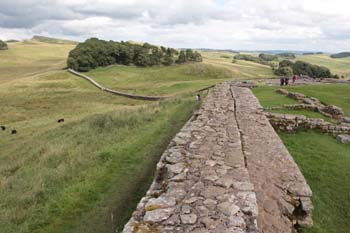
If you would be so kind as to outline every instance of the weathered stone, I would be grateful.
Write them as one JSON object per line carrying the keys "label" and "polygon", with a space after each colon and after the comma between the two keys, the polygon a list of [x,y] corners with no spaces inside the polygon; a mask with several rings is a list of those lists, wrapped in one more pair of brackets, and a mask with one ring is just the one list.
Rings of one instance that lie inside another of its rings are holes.
{"label": "weathered stone", "polygon": [[165,220],[168,219],[173,212],[175,210],[172,208],[169,208],[165,209],[158,209],[150,211],[146,211],[146,213],[143,219],[145,222],[152,223],[157,223]]}
{"label": "weathered stone", "polygon": [[203,202],[204,204],[208,209],[213,210],[216,208],[217,203],[218,202],[212,199],[207,199]]}
{"label": "weathered stone", "polygon": [[239,207],[232,203],[228,202],[225,202],[218,204],[217,209],[218,207],[218,210],[222,212],[224,214],[228,216],[231,216],[237,213],[240,209]]}
{"label": "weathered stone", "polygon": [[253,184],[245,182],[233,182],[233,187],[236,189],[243,191],[250,191],[254,190],[254,188]]}
{"label": "weathered stone", "polygon": [[182,214],[184,215],[180,215],[181,222],[184,224],[195,224],[197,220],[197,216],[194,214]]}
{"label": "weathered stone", "polygon": [[164,195],[161,196],[157,198],[153,198],[149,200],[145,207],[145,210],[148,211],[154,210],[157,209],[166,208],[175,206],[176,202],[175,198],[171,197],[168,197]]}
{"label": "weathered stone", "polygon": [[337,140],[344,144],[349,143],[350,141],[350,135],[346,135],[342,134],[337,136]]}
{"label": "weathered stone", "polygon": [[191,213],[191,207],[188,205],[183,205],[181,208],[181,210],[183,214],[187,214]]}

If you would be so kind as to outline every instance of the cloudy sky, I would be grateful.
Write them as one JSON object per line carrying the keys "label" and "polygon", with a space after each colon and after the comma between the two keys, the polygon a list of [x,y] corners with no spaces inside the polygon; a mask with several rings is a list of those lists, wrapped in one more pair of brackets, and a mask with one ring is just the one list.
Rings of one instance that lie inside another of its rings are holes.
{"label": "cloudy sky", "polygon": [[350,1],[343,0],[201,0],[49,0],[0,0],[0,39],[25,39],[36,35],[40,35],[72,39],[81,41],[93,36],[104,39],[146,41],[151,43],[177,47],[261,50],[270,49],[309,50],[332,52],[350,51]]}

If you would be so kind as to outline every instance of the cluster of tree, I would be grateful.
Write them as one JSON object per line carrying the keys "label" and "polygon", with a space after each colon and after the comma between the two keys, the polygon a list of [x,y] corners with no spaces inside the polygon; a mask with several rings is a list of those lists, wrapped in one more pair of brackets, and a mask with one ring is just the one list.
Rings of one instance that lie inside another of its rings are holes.
{"label": "cluster of tree", "polygon": [[280,53],[276,55],[280,56],[278,57],[282,57],[286,59],[295,59],[296,58],[295,54],[291,53]]}
{"label": "cluster of tree", "polygon": [[175,63],[183,63],[191,61],[196,62],[201,62],[202,60],[201,54],[190,49],[183,50],[179,52],[175,49],[155,46],[148,43],[140,44],[120,41],[122,42],[106,41],[95,38],[91,38],[82,43],[79,43],[69,54],[67,62],[67,67],[80,71],[88,71],[97,67],[115,64],[119,64],[128,65],[132,64],[145,67],[147,66],[162,65],[171,65]]}
{"label": "cluster of tree", "polygon": [[19,40],[12,39],[5,41],[8,43],[12,43],[19,42]]}
{"label": "cluster of tree", "polygon": [[265,65],[270,65],[270,62],[274,61],[278,61],[278,56],[274,55],[261,53],[258,57],[247,54],[238,54],[234,56],[234,60],[242,60],[249,61]]}
{"label": "cluster of tree", "polygon": [[278,56],[274,55],[261,53],[260,55],[259,53],[259,58],[263,61],[268,61],[266,62],[273,61],[278,61]]}
{"label": "cluster of tree", "polygon": [[274,71],[275,74],[279,76],[290,76],[294,74],[301,75],[307,75],[314,78],[329,78],[334,77],[328,68],[311,64],[306,62],[300,61],[296,61],[294,64],[292,61],[288,60],[284,60],[279,63],[279,68]]}
{"label": "cluster of tree", "polygon": [[7,44],[3,41],[1,39],[0,42],[0,50],[7,50],[8,48]]}
{"label": "cluster of tree", "polygon": [[307,52],[303,53],[303,55],[319,55],[324,53],[322,52]]}
{"label": "cluster of tree", "polygon": [[341,58],[350,57],[350,52],[340,52],[342,53],[333,54],[329,57],[333,58]]}

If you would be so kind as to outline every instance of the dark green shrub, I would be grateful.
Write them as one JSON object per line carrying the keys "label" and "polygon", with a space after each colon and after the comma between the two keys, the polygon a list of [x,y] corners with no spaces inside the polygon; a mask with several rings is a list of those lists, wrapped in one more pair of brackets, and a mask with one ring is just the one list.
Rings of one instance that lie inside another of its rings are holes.
{"label": "dark green shrub", "polygon": [[0,50],[7,50],[8,48],[7,44],[3,41],[1,39],[0,42]]}
{"label": "dark green shrub", "polygon": [[128,65],[132,64],[145,67],[147,66],[162,65],[172,65],[177,58],[177,64],[178,63],[183,63],[188,61],[201,62],[203,57],[196,51],[194,52],[190,49],[186,50],[186,54],[183,50],[178,58],[175,57],[178,55],[178,51],[172,48],[159,47],[146,43],[142,45],[122,41],[120,42],[108,41],[100,40],[96,38],[91,38],[82,43],[79,43],[69,54],[67,61],[67,67],[80,71],[88,71],[97,67],[118,64]]}

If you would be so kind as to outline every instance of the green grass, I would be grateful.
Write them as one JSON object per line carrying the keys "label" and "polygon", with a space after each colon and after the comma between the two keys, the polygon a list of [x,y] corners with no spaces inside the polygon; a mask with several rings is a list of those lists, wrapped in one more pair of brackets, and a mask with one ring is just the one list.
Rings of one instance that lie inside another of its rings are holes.
{"label": "green grass", "polygon": [[[125,98],[102,92],[86,81],[63,70],[66,55],[70,48],[66,46],[32,41],[14,43],[10,53],[0,53],[0,59],[5,62],[0,65],[0,110],[0,125],[6,125],[8,129],[0,134],[0,232],[8,233],[47,232],[88,232],[110,232],[117,227],[121,228],[129,217],[135,206],[151,182],[155,164],[171,139],[189,117],[196,104],[194,100],[194,91],[229,78],[223,70],[210,65],[196,64],[189,64],[182,66],[143,68],[119,66],[102,68],[92,71],[101,77],[103,83],[108,87],[146,94],[177,96],[168,100],[159,102],[150,102]],[[122,74],[117,83],[103,77],[115,77],[117,73]],[[65,124],[56,123],[59,118],[65,118]],[[15,129],[19,132],[15,135],[9,134],[11,129]]]}
{"label": "green grass", "polygon": [[[297,92],[305,94],[306,96],[315,97],[319,99],[323,103],[329,105],[335,105],[342,108],[345,114],[348,116],[350,115],[350,85],[346,84],[319,84],[315,85],[292,86],[284,88],[292,92]],[[266,107],[281,106],[285,104],[294,104],[298,102],[294,100],[282,95],[275,92],[280,87],[272,86],[260,86],[257,88],[253,89],[254,94],[257,96],[262,106]],[[321,117],[323,115],[313,112],[308,113],[309,116],[317,114]]]}
{"label": "green grass", "polygon": [[236,63],[232,63],[234,53],[226,52],[201,51],[200,52],[203,57],[203,63],[212,65],[216,67],[224,69],[229,76],[236,79],[247,79],[262,78],[266,78],[275,77],[270,66],[260,64],[252,62],[247,61],[239,60],[238,59]]}
{"label": "green grass", "polygon": [[17,80],[17,79],[26,77],[30,75],[34,75],[49,71],[63,69],[66,65],[66,59],[70,50],[74,48],[75,45],[69,44],[50,44],[29,40],[24,42],[8,43],[9,49],[7,50],[0,51],[0,84],[9,81]]}
{"label": "green grass", "polygon": [[[0,217],[0,232],[97,232],[108,232],[113,226],[108,223],[113,212],[115,219],[114,225],[122,226],[135,204],[135,191],[143,193],[149,184],[154,165],[171,138],[189,117],[195,104],[192,100],[176,100],[157,103],[133,111],[111,112],[97,115],[58,127],[17,142],[17,146],[11,146],[10,142],[1,147],[0,167],[1,181],[0,200],[1,204]],[[8,134],[4,137],[15,137]]]}
{"label": "green grass", "polygon": [[313,192],[313,201],[314,209],[313,213],[314,227],[303,231],[305,233],[348,233],[350,228],[350,183],[348,179],[350,175],[350,144],[346,145],[340,143],[332,137],[327,135],[323,135],[315,132],[299,132],[295,134],[280,133],[281,138],[297,163],[311,188]]}
{"label": "green grass", "polygon": [[190,63],[192,64],[179,65],[167,67],[149,67],[143,68],[132,66],[114,66],[99,68],[86,73],[88,75],[104,86],[114,89],[130,93],[144,94],[149,95],[159,95],[168,96],[181,94],[191,92],[231,78],[231,76],[223,69],[210,65],[199,63]]}
{"label": "green grass", "polygon": [[311,55],[297,56],[296,60],[299,60],[326,67],[330,69],[332,73],[342,76],[342,75],[348,78],[350,78],[350,58],[341,58],[337,59],[331,58],[329,55],[323,54],[319,55]]}

